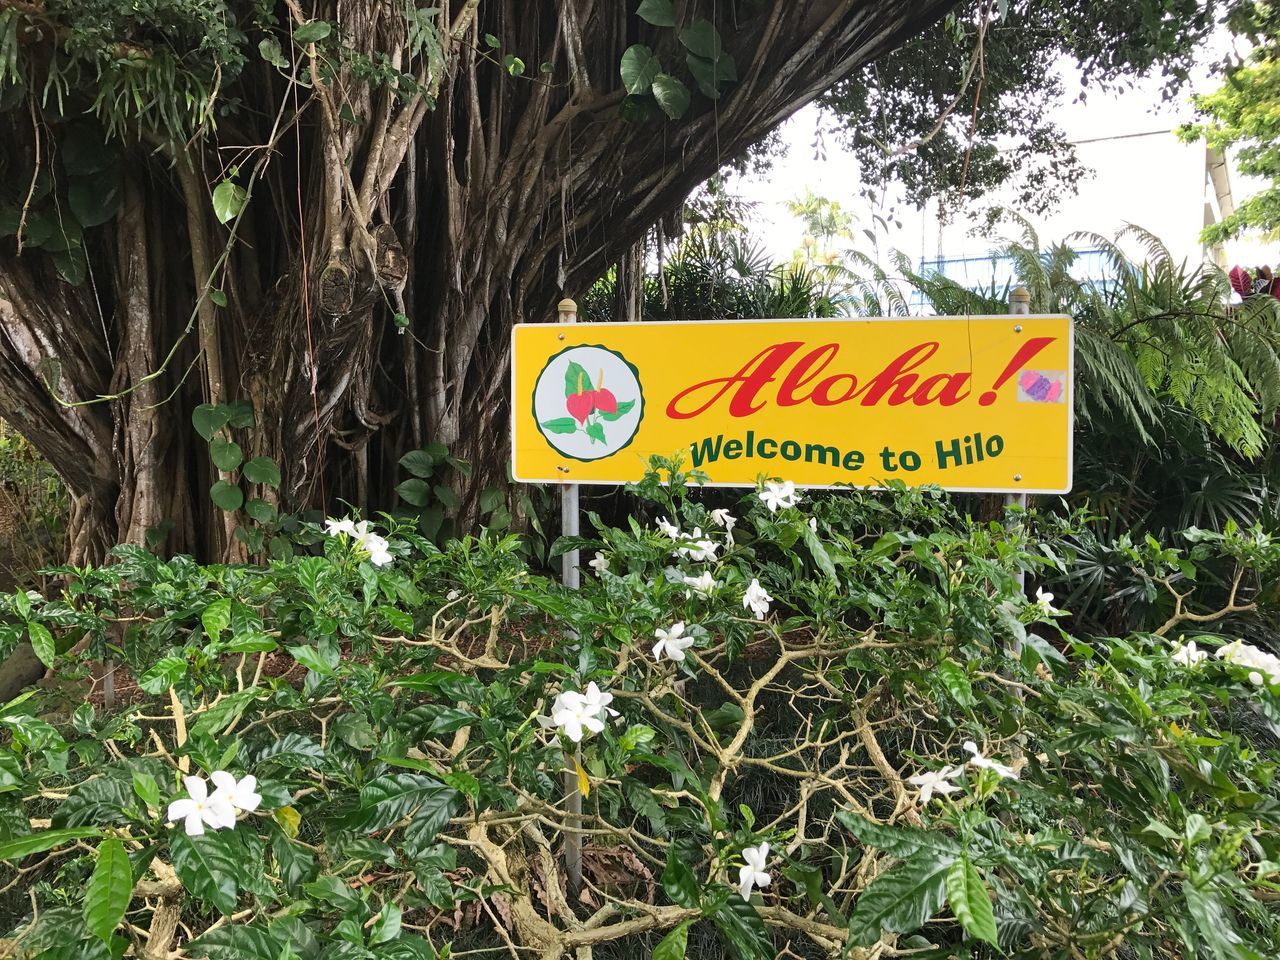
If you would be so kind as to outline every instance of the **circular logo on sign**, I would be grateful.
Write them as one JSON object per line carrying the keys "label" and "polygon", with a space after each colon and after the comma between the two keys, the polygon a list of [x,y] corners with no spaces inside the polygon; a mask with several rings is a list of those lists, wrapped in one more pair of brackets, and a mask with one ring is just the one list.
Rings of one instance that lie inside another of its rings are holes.
{"label": "circular logo on sign", "polygon": [[636,434],[643,416],[644,401],[638,371],[622,354],[598,345],[568,347],[551,358],[540,372],[534,389],[533,412],[540,431],[549,444],[558,452],[573,459],[589,462],[610,456],[627,446]]}

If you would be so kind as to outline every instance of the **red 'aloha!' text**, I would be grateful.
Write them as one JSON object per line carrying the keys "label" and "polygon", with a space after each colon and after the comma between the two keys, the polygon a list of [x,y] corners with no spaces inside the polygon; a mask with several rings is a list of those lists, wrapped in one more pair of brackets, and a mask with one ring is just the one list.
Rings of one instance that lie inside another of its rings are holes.
{"label": "red 'aloha!' text", "polygon": [[761,395],[767,385],[778,382],[772,401],[783,408],[810,402],[821,407],[856,402],[863,406],[907,404],[953,406],[970,396],[970,371],[942,372],[923,377],[917,372],[941,347],[937,341],[927,341],[908,348],[867,379],[860,381],[852,372],[826,372],[840,351],[839,344],[830,343],[802,352],[806,345],[803,341],[789,341],[764,348],[734,374],[693,384],[673,397],[666,410],[672,419],[689,419],[704,413],[727,396],[730,416],[747,417],[766,407],[770,398]]}

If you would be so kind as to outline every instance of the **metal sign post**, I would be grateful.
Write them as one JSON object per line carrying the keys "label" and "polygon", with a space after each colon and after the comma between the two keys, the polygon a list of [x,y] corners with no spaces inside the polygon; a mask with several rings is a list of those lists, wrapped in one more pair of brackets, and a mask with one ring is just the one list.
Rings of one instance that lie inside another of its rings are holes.
{"label": "metal sign post", "polygon": [[[1030,316],[1030,293],[1024,286],[1020,285],[1009,292],[1009,312],[1011,316]],[[1028,500],[1027,494],[1023,493],[1005,495],[1005,507],[1016,505],[1025,511]],[[1026,574],[1024,570],[1020,570],[1017,575],[1017,580],[1021,592],[1025,594],[1026,582]],[[1010,648],[1010,653],[1016,658],[1021,658],[1021,643],[1015,639]]]}
{"label": "metal sign post", "polygon": [[[578,896],[582,885],[582,859],[581,834],[576,831],[581,827],[582,801],[578,771],[581,766],[581,745],[575,751],[575,769],[565,771],[564,778],[569,829],[565,835],[564,862],[570,896]],[[580,533],[580,517],[579,484],[567,480],[572,468],[563,465],[560,469],[566,478],[561,491],[561,532],[564,537],[578,537]],[[562,554],[562,583],[567,589],[577,590],[580,586],[580,552],[576,547]],[[577,306],[574,300],[565,298],[558,306],[559,322],[566,324],[577,323]]]}

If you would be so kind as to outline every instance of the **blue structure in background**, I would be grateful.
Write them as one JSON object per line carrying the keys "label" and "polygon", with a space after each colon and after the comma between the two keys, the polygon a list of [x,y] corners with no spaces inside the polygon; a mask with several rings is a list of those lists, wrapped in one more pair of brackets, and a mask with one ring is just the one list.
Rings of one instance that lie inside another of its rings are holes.
{"label": "blue structure in background", "polygon": [[[1005,254],[994,253],[981,257],[944,257],[921,260],[918,273],[926,276],[941,275],[970,290],[1002,290],[1015,285],[1018,281],[1013,259]],[[1107,254],[1100,247],[1075,251],[1076,257],[1072,265],[1071,276],[1083,283],[1108,284],[1112,279]],[[929,307],[920,291],[912,291],[908,299],[911,314],[923,314]]]}

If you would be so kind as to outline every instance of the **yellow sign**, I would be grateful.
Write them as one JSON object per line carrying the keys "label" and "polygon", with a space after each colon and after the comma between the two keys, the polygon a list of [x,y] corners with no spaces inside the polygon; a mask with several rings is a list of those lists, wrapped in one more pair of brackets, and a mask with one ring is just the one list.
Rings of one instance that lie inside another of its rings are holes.
{"label": "yellow sign", "polygon": [[513,473],[522,482],[622,483],[642,478],[650,456],[683,453],[685,463],[721,485],[754,486],[761,475],[806,486],[936,484],[957,491],[1061,493],[1071,489],[1073,334],[1069,316],[999,316],[970,318],[798,320],[519,325],[513,330]]}

